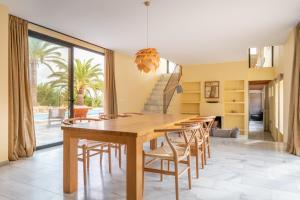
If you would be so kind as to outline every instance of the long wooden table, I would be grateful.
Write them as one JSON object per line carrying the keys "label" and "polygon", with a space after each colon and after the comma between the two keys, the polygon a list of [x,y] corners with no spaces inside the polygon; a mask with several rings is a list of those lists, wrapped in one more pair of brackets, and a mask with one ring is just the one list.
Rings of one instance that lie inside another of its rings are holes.
{"label": "long wooden table", "polygon": [[147,115],[135,116],[110,120],[106,120],[97,122],[81,123],[62,127],[63,131],[63,137],[64,141],[63,146],[63,160],[63,175],[64,193],[72,193],[77,191],[78,166],[77,159],[77,149],[78,139],[84,139],[123,144],[127,144],[127,171],[126,178],[127,200],[142,200],[142,159],[143,143],[155,139],[164,133],[154,133],[153,130],[167,127],[179,122],[187,120],[196,116],[190,115],[184,115],[148,114]]}

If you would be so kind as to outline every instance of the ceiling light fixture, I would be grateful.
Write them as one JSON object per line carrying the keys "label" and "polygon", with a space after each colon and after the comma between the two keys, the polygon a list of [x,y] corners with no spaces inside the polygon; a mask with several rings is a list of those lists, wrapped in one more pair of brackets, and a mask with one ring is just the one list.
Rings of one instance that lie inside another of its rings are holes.
{"label": "ceiling light fixture", "polygon": [[136,54],[135,63],[140,71],[143,72],[147,73],[151,71],[156,71],[159,66],[160,56],[156,49],[154,48],[149,48],[149,12],[150,0],[145,0],[144,3],[147,9],[147,32],[146,36],[147,40],[147,48],[139,50]]}

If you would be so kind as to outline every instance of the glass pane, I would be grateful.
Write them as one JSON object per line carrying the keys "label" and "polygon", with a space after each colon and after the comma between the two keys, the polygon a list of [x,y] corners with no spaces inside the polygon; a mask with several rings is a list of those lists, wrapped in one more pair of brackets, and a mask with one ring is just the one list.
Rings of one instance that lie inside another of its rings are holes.
{"label": "glass pane", "polygon": [[62,141],[61,122],[64,118],[68,116],[68,99],[69,95],[68,90],[68,64],[69,48],[35,38],[29,37],[29,50],[30,72],[30,80],[32,96],[34,115],[35,129],[36,133],[37,147]]}
{"label": "glass pane", "polygon": [[103,113],[103,106],[104,84],[104,55],[85,50],[78,48],[74,48],[74,95],[75,99],[74,112],[74,117],[97,117],[101,113]]}
{"label": "glass pane", "polygon": [[165,74],[167,73],[167,60],[163,58],[160,58],[160,62],[158,70],[160,73]]}
{"label": "glass pane", "polygon": [[176,67],[176,63],[169,61],[169,73],[173,73]]}
{"label": "glass pane", "polygon": [[272,64],[273,58],[272,46],[265,46],[267,47],[257,48],[250,48],[250,68],[259,68],[272,67],[273,63]]}

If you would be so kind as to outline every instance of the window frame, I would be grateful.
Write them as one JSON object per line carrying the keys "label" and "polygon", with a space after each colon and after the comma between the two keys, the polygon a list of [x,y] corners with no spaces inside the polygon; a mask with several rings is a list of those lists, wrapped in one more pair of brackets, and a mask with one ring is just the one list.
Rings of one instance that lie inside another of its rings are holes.
{"label": "window frame", "polygon": [[[258,48],[256,47],[252,47],[248,49],[248,68],[251,69],[251,49],[254,48]],[[271,64],[270,68],[274,67],[274,46],[271,46],[271,52],[272,56],[271,60]],[[268,68],[266,67],[261,67],[264,68]],[[257,68],[256,66],[255,68]]]}

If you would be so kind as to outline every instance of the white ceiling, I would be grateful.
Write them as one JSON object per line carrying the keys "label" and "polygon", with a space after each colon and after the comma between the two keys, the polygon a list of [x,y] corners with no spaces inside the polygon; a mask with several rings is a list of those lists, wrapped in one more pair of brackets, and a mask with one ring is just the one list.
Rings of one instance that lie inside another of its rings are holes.
{"label": "white ceiling", "polygon": [[[156,47],[162,56],[181,64],[212,63],[247,59],[247,47],[282,44],[288,33],[300,20],[300,0],[153,0],[150,9],[150,46]],[[146,10],[141,0],[0,0],[0,3],[7,5],[13,15],[19,16],[30,21],[73,36],[104,47],[133,54],[139,49],[146,47]]]}

